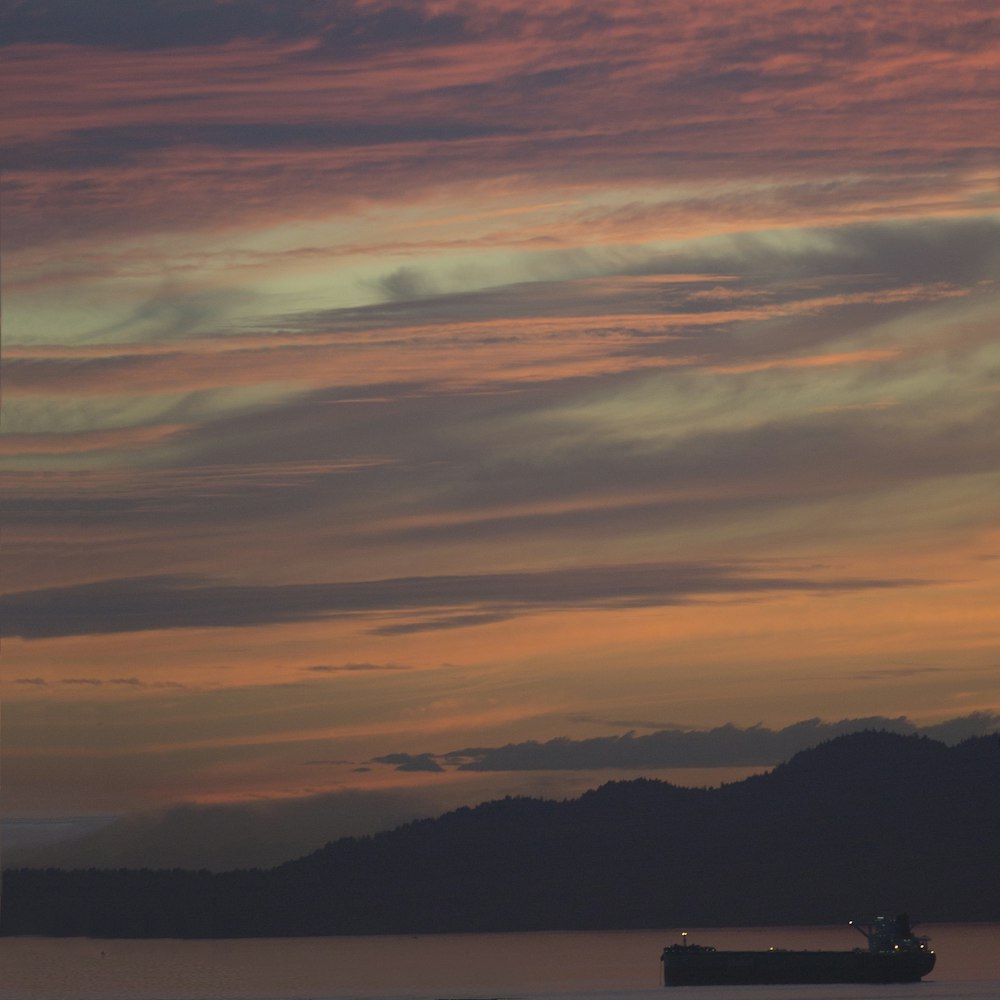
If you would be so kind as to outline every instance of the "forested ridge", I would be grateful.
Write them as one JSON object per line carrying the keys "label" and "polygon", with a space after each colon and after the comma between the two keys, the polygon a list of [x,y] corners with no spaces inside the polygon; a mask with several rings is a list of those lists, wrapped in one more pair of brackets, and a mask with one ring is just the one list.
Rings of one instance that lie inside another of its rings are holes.
{"label": "forested ridge", "polygon": [[338,840],[309,855],[271,869],[217,873],[177,870],[17,870],[4,873],[0,928],[4,934],[85,935],[100,937],[207,937],[557,929],[587,929],[840,922],[863,913],[907,910],[922,922],[1000,920],[1000,737],[979,737],[951,747],[924,737],[868,732],[845,736],[798,754],[769,773],[715,789],[685,788],[650,779],[610,783],[567,802],[512,797],[414,822],[374,836]]}

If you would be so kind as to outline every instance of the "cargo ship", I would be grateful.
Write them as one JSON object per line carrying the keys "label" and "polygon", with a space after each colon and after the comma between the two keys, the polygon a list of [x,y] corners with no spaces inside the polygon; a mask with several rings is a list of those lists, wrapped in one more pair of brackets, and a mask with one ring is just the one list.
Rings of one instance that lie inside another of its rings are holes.
{"label": "cargo ship", "polygon": [[687,932],[682,933],[682,943],[666,947],[662,952],[663,980],[665,986],[717,985],[861,983],[868,984],[917,982],[934,968],[935,955],[928,945],[929,938],[914,936],[906,913],[893,917],[880,916],[849,923],[867,938],[868,947],[844,951],[770,949],[766,951],[726,951],[687,942]]}

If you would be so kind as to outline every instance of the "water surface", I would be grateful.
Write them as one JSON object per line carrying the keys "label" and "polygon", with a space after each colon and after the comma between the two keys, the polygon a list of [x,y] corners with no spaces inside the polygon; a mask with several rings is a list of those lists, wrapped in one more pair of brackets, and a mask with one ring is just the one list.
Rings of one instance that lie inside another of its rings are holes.
{"label": "water surface", "polygon": [[[659,951],[679,938],[679,931],[568,932],[189,941],[20,938],[0,939],[0,998],[40,1000],[416,1000],[505,998],[523,1000],[798,1000],[993,1000],[1000,998],[1000,924],[954,925],[920,925],[917,932],[930,935],[939,960],[933,973],[923,983],[891,986],[692,987],[666,989],[660,985]],[[724,948],[808,948],[847,949],[864,942],[848,927],[824,928],[689,929],[689,940]]]}

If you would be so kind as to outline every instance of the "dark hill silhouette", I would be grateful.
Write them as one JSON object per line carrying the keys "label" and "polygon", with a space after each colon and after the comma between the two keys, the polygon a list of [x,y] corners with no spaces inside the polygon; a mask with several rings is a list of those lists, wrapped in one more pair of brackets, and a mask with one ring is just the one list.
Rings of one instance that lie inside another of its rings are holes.
{"label": "dark hill silhouette", "polygon": [[981,736],[951,748],[924,737],[868,732],[844,736],[797,755],[774,771],[716,789],[682,788],[650,779],[610,783],[567,802],[511,797],[420,821],[375,836],[338,840],[307,856],[266,871],[229,872],[20,870],[5,874],[2,933],[87,934],[94,936],[226,936],[660,927],[682,925],[839,922],[854,914],[907,909],[925,920],[1000,920],[1000,859],[995,832],[1000,828],[1000,738]]}

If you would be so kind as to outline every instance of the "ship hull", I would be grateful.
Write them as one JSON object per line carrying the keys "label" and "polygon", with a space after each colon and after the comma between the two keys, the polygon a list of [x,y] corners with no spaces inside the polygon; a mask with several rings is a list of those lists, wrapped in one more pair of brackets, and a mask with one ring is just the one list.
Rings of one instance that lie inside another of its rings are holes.
{"label": "ship hull", "polygon": [[665,952],[663,956],[664,985],[670,986],[703,985],[865,983],[902,983],[918,981],[933,969],[935,958],[933,952],[923,951],[884,953],[865,952],[781,951],[754,952],[697,950],[692,948]]}

